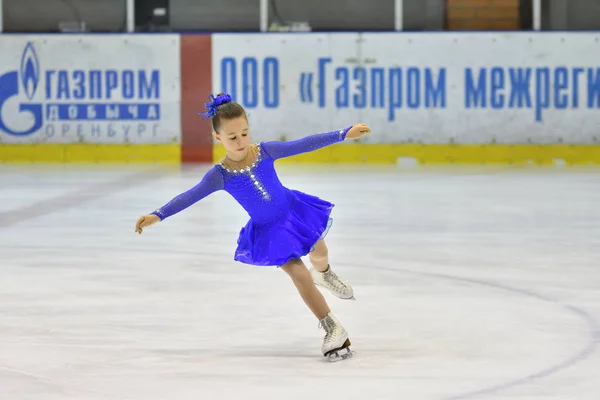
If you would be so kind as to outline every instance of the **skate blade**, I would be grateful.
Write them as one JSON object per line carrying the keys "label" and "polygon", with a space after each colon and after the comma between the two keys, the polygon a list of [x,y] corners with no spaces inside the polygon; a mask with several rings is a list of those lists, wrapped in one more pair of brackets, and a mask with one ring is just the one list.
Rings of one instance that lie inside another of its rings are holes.
{"label": "skate blade", "polygon": [[348,347],[331,353],[326,357],[329,362],[337,362],[345,360],[350,358],[355,355],[355,352],[353,351]]}
{"label": "skate blade", "polygon": [[356,353],[350,349],[351,342],[348,338],[344,343],[341,348],[333,350],[325,354],[325,356],[329,362],[335,362],[344,360],[350,358]]}

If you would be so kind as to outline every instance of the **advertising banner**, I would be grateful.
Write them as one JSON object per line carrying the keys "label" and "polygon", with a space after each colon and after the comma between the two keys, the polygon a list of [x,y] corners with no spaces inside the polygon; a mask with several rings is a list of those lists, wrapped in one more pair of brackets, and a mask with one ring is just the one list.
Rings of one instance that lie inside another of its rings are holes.
{"label": "advertising banner", "polygon": [[179,143],[181,135],[180,120],[180,48],[179,35],[1,35],[0,42],[2,53],[0,60],[0,143],[88,143],[123,144]]}
{"label": "advertising banner", "polygon": [[408,33],[214,34],[212,49],[213,92],[228,92],[249,111],[253,135],[259,140],[297,139],[311,133],[328,131],[362,122],[369,124],[375,132],[363,141],[378,143],[597,143],[600,124],[600,54],[597,50],[599,35],[595,33]]}

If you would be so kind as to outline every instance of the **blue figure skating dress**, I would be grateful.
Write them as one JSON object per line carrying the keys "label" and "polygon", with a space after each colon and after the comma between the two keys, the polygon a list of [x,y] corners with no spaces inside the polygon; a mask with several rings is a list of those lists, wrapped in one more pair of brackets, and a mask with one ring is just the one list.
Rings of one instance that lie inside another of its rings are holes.
{"label": "blue figure skating dress", "polygon": [[318,240],[325,237],[332,223],[330,215],[334,204],[308,194],[286,188],[279,180],[274,167],[275,160],[315,150],[344,140],[349,128],[342,130],[313,135],[292,142],[262,142],[251,147],[254,162],[239,169],[234,169],[221,162],[207,172],[200,183],[188,191],[181,194],[153,213],[162,220],[179,212],[218,190],[226,190],[248,212],[250,219],[240,232],[234,257],[235,261],[258,266],[281,266],[290,260],[307,255]]}

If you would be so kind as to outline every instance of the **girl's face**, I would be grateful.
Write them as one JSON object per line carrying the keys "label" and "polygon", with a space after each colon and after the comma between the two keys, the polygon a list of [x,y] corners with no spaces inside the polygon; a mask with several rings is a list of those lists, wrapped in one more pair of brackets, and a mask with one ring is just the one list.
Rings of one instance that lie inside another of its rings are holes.
{"label": "girl's face", "polygon": [[237,118],[228,120],[221,120],[220,132],[213,132],[213,136],[222,143],[226,150],[228,155],[233,159],[242,159],[246,156],[250,142],[250,133],[247,119],[243,116]]}

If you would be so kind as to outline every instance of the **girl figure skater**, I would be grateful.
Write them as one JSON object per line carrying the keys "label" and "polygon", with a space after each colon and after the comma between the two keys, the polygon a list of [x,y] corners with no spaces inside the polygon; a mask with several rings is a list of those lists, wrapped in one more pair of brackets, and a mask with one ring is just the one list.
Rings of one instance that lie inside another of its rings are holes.
{"label": "girl figure skater", "polygon": [[[174,198],[161,208],[138,219],[135,231],[141,235],[143,228],[163,220],[183,210],[216,191],[225,190],[248,212],[250,219],[240,232],[234,257],[236,261],[257,266],[278,266],[290,276],[304,302],[319,321],[319,328],[326,330],[321,350],[324,356],[333,361],[351,356],[349,334],[332,313],[325,299],[315,285],[319,285],[341,299],[354,299],[353,288],[333,272],[328,259],[328,249],[324,240],[332,221],[330,214],[334,205],[322,199],[284,187],[279,180],[274,167],[274,160],[318,149],[348,139],[355,139],[371,132],[370,128],[362,123],[351,127],[326,133],[312,135],[299,140],[288,142],[271,141],[251,145],[248,122],[245,110],[228,95],[221,93],[215,98],[212,94],[205,105],[208,111],[200,114],[212,119],[213,135],[226,148],[226,154],[222,160],[210,169],[196,186]],[[308,254],[312,267],[309,272],[301,259]]]}

